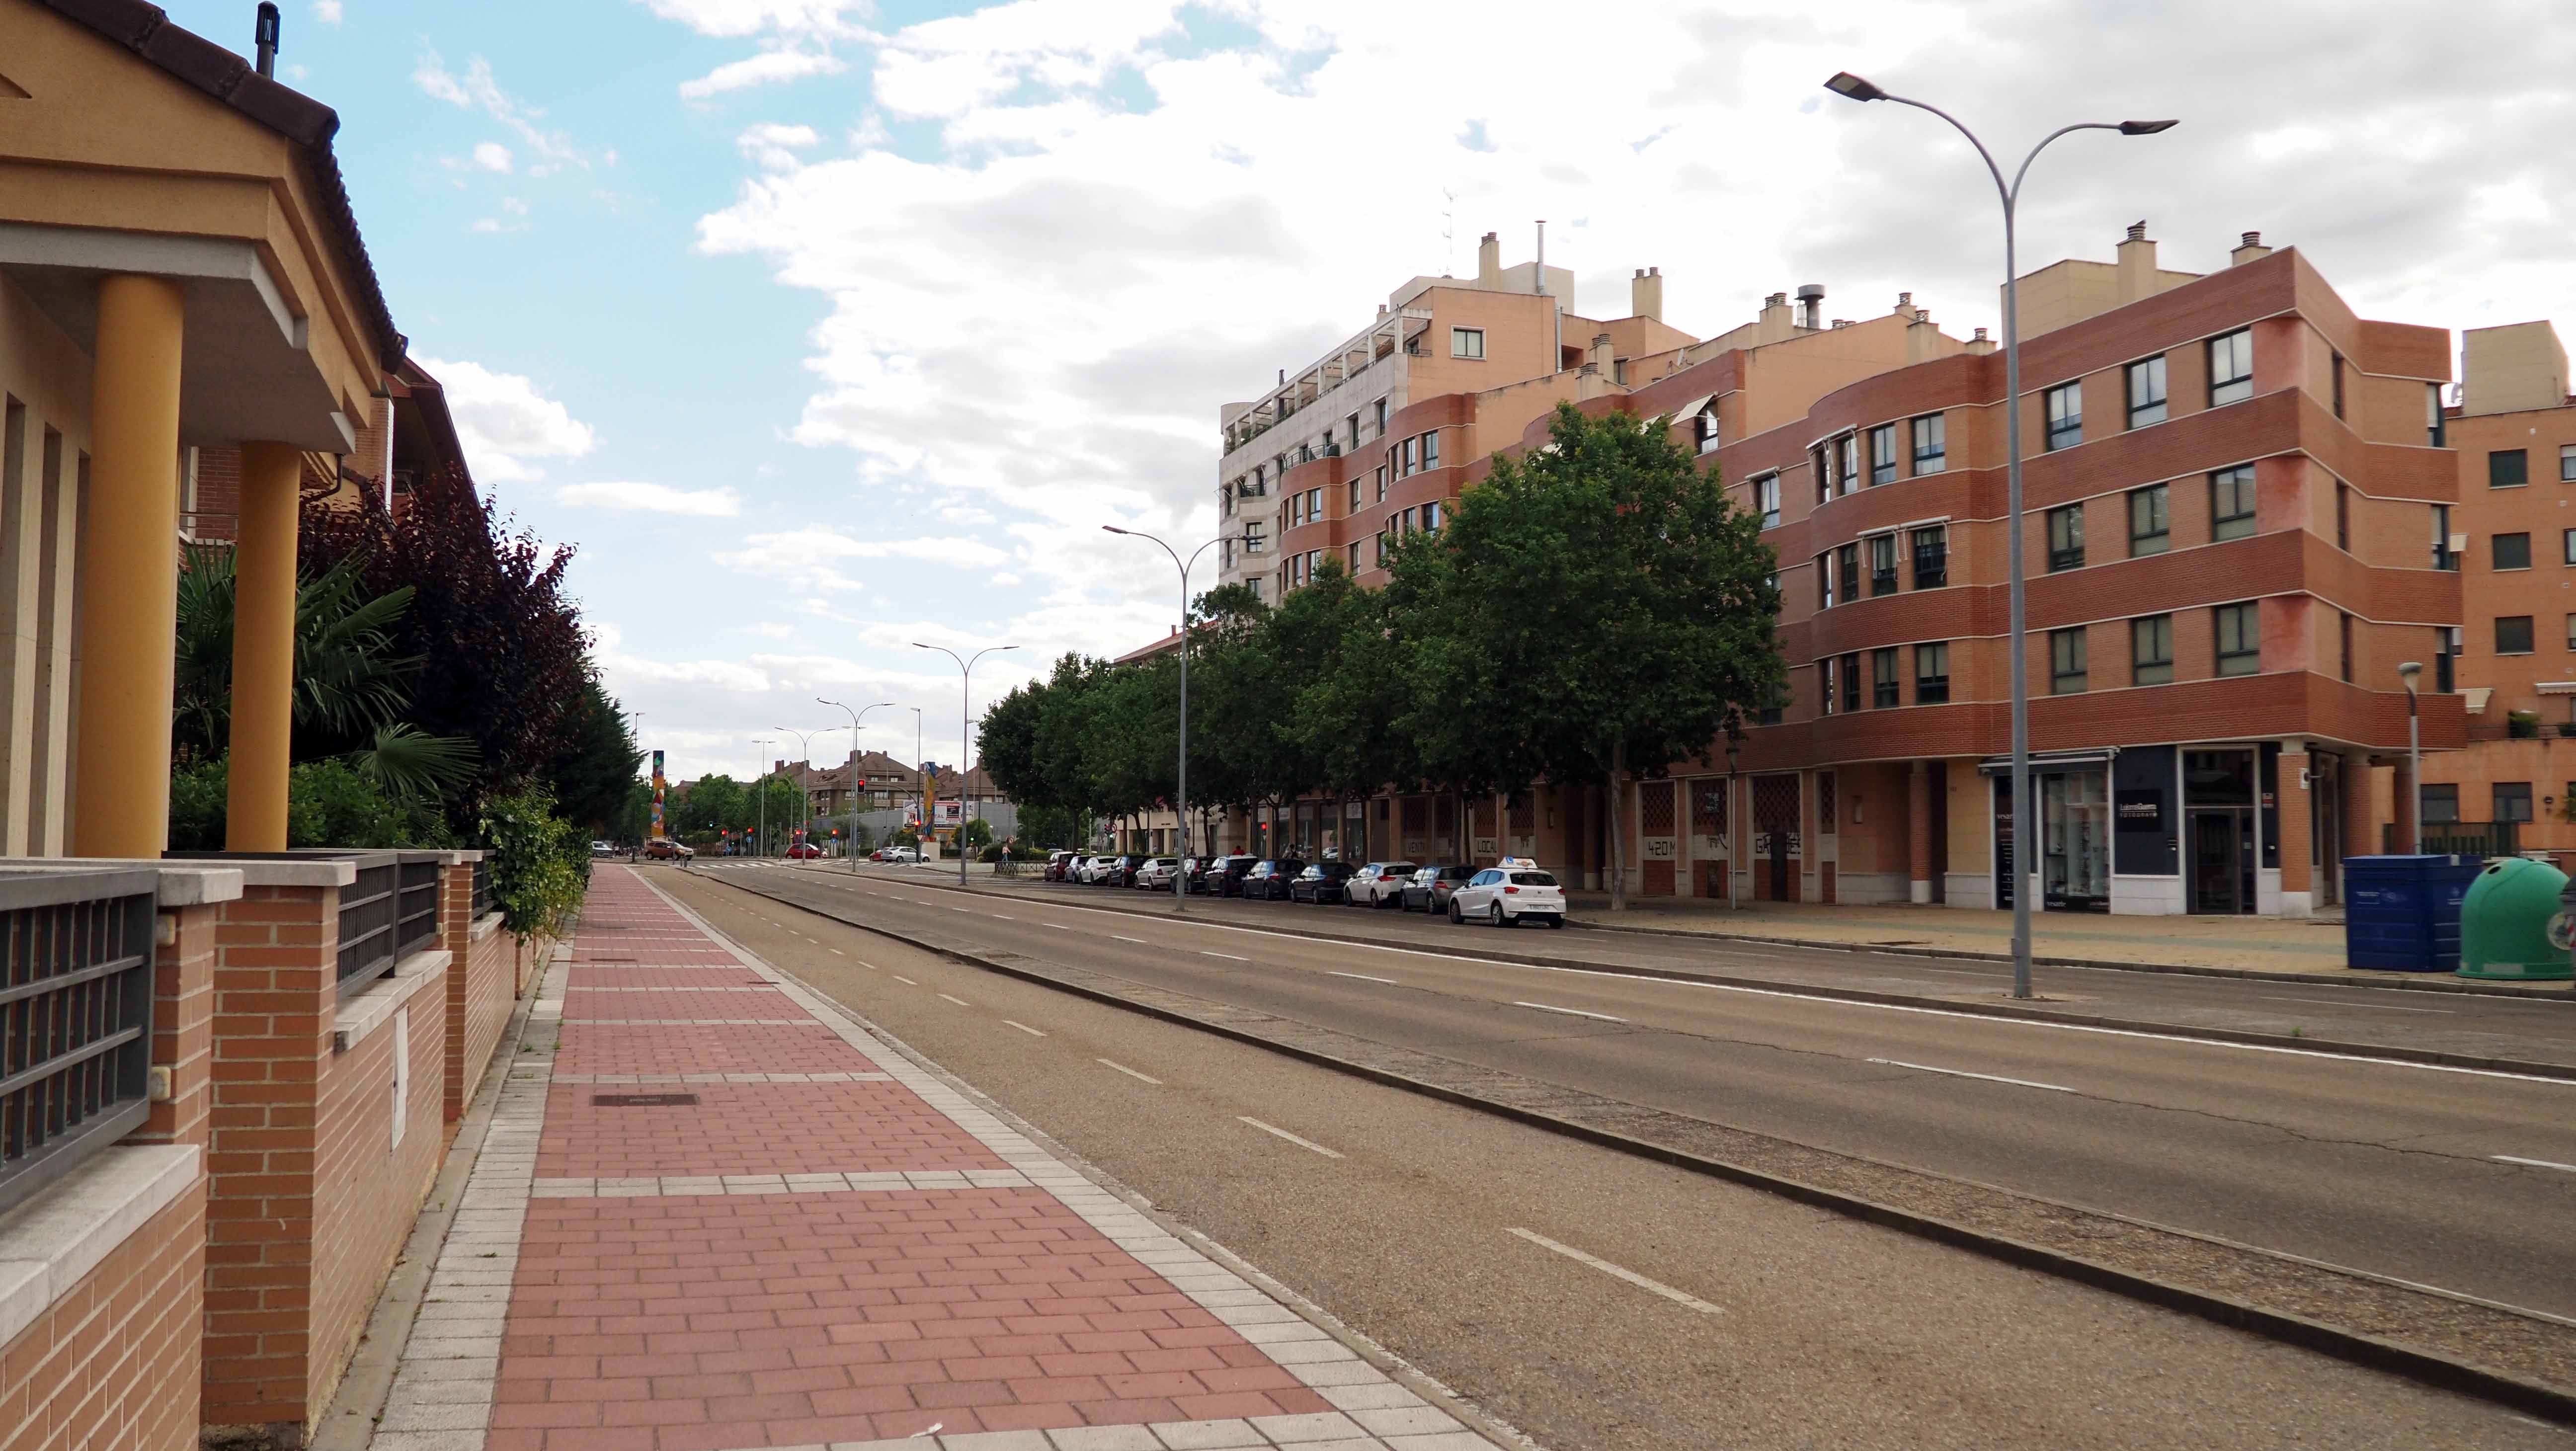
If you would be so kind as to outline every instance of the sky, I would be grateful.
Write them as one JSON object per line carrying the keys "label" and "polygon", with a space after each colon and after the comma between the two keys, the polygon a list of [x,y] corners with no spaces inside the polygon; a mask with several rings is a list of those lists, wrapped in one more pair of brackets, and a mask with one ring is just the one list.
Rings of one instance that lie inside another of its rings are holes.
{"label": "sky", "polygon": [[[1410,275],[1474,272],[1476,238],[1500,231],[1506,264],[1528,260],[1535,220],[1548,218],[1549,261],[1577,272],[1577,311],[1622,316],[1634,268],[1661,267],[1669,323],[1705,337],[1749,319],[1766,293],[1822,282],[1828,316],[1873,317],[1907,290],[1954,336],[1997,323],[2001,227],[1993,187],[1966,142],[1925,112],[1829,96],[1820,82],[1844,68],[1953,112],[2006,158],[2068,121],[2180,117],[2162,137],[2075,133],[2033,166],[2019,217],[2024,269],[2069,255],[2107,260],[2127,225],[2144,218],[2168,269],[2215,270],[2242,231],[2300,248],[2362,315],[2457,329],[2548,317],[2576,327],[2576,271],[2562,255],[2576,215],[2576,34],[2545,0],[2426,6],[2411,0],[1847,0],[1843,3],[1033,0],[1001,5],[807,0],[287,0],[279,78],[339,110],[338,154],[378,273],[414,357],[445,382],[478,481],[516,525],[578,548],[572,574],[607,682],[681,778],[848,751],[848,716],[817,698],[870,706],[860,742],[904,760],[961,758],[959,668],[915,641],[975,651],[974,711],[1070,650],[1114,657],[1177,623],[1181,577],[1163,551],[1100,526],[1151,530],[1187,551],[1213,535],[1217,413],[1349,335]],[[161,0],[180,25],[247,51],[249,0]]]}

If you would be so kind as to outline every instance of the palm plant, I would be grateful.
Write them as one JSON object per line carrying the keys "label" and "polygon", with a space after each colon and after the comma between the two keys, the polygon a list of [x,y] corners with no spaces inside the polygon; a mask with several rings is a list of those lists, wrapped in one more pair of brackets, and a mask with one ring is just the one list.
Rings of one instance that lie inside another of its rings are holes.
{"label": "palm plant", "polygon": [[[468,738],[429,735],[399,718],[410,704],[409,683],[421,664],[420,657],[396,654],[392,629],[412,600],[408,585],[371,598],[363,593],[364,556],[352,554],[321,573],[299,577],[295,613],[296,645],[292,716],[300,741],[361,742],[353,749],[298,753],[341,757],[392,796],[421,800],[468,779],[477,751]],[[231,549],[194,543],[186,547],[178,584],[178,626],[175,644],[174,747],[183,761],[208,761],[224,753],[228,740],[237,579]]]}

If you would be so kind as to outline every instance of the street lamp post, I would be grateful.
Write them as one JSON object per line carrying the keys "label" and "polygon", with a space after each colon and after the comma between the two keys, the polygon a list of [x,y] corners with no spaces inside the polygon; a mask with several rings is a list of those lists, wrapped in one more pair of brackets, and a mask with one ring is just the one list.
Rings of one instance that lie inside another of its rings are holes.
{"label": "street lamp post", "polygon": [[[1104,531],[1123,536],[1145,538],[1166,550],[1173,560],[1180,577],[1181,632],[1180,643],[1176,823],[1182,847],[1189,845],[1187,778],[1187,749],[1189,574],[1196,561],[1207,549],[1234,537],[1222,535],[1201,545],[1185,562],[1170,545],[1157,536],[1112,525],[1102,525]],[[1185,849],[1180,858],[1185,868],[1175,874],[1175,912],[1186,912],[1187,877],[1186,862],[1189,854]]]}
{"label": "street lamp post", "polygon": [[2157,134],[2178,124],[2174,119],[2070,124],[2052,132],[2031,149],[2009,183],[1986,145],[1958,119],[1928,103],[1895,95],[1852,73],[1840,72],[1825,83],[1828,90],[1857,101],[1886,100],[1928,111],[1956,128],[1984,160],[1997,187],[2003,210],[2006,265],[2003,322],[2006,369],[2007,497],[2013,837],[2012,883],[2013,915],[2013,998],[2032,996],[2030,905],[2034,880],[2036,813],[2030,788],[2026,641],[2020,367],[2017,308],[2016,210],[2020,187],[2037,155],[2058,138],[2085,128],[2115,130],[2126,136]]}
{"label": "street lamp post", "polygon": [[895,703],[887,702],[875,703],[863,709],[853,709],[844,703],[834,702],[818,697],[817,702],[845,710],[851,717],[851,727],[853,734],[848,779],[852,831],[847,848],[850,872],[855,875],[859,868],[856,853],[857,780],[856,763],[859,752],[859,737],[861,721],[866,713],[878,708],[889,708]]}
{"label": "street lamp post", "polygon": [[[1019,649],[1015,644],[984,648],[971,657],[962,658],[947,648],[914,641],[916,648],[930,649],[947,655],[961,667],[961,752],[958,769],[962,805],[969,760],[971,756],[971,668],[985,654]],[[962,888],[967,880],[962,810],[958,838],[959,880]]]}
{"label": "street lamp post", "polygon": [[2423,854],[2422,808],[2423,784],[2421,780],[2417,685],[2423,668],[2420,662],[2406,661],[2396,668],[2407,694],[2409,711],[2410,818],[2412,854]]}

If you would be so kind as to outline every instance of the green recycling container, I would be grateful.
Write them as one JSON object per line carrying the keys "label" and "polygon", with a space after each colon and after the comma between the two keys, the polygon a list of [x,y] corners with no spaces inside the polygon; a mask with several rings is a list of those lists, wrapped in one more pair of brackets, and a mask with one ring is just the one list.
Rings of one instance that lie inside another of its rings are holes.
{"label": "green recycling container", "polygon": [[2576,966],[2571,965],[2567,918],[2560,898],[2570,879],[2552,866],[2517,856],[2492,860],[2474,879],[2462,904],[2459,977],[2490,980],[2562,980],[2576,977]]}

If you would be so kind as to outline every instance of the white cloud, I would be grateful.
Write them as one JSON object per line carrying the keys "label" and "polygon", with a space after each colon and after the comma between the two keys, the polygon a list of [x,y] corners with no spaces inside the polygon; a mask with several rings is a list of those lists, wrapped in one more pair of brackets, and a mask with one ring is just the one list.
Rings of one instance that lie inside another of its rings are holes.
{"label": "white cloud", "polygon": [[513,169],[513,158],[508,148],[496,142],[482,142],[473,149],[472,158],[475,165],[486,171],[507,174]]}
{"label": "white cloud", "polygon": [[461,77],[449,71],[435,51],[426,53],[413,72],[413,82],[426,94],[461,108],[479,110],[517,135],[534,159],[527,170],[531,176],[546,176],[569,165],[588,169],[590,164],[566,135],[539,127],[546,112],[512,98],[499,87],[485,58],[474,57]]}
{"label": "white cloud", "polygon": [[578,421],[562,403],[547,397],[533,380],[521,375],[498,372],[472,362],[420,358],[420,366],[441,382],[471,469],[484,485],[541,479],[544,472],[528,460],[582,457],[596,448],[597,438],[591,427]]}
{"label": "white cloud", "polygon": [[644,0],[647,6],[656,16],[681,22],[704,35],[729,38],[749,37],[766,33],[797,35],[862,35],[848,18],[872,8],[865,0]]}
{"label": "white cloud", "polygon": [[737,137],[737,147],[766,170],[777,171],[790,170],[799,164],[798,151],[818,145],[820,136],[809,126],[765,123],[748,128]]}
{"label": "white cloud", "polygon": [[557,486],[553,495],[556,502],[568,506],[598,508],[618,512],[644,512],[709,517],[735,517],[741,512],[742,497],[730,487],[702,490],[688,490],[650,482],[587,482]]}
{"label": "white cloud", "polygon": [[314,0],[312,11],[314,18],[321,23],[336,25],[343,21],[343,0]]}
{"label": "white cloud", "polygon": [[681,83],[678,90],[683,99],[697,101],[728,92],[818,75],[839,74],[847,69],[846,63],[828,53],[795,49],[766,50],[751,57],[718,66],[706,76]]}

